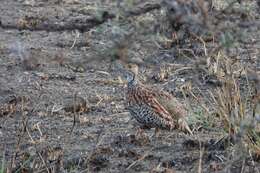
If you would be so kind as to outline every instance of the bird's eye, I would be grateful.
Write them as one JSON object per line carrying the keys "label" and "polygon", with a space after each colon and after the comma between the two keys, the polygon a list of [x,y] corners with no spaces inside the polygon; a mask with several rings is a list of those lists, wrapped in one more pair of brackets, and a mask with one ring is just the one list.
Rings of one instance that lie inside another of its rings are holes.
{"label": "bird's eye", "polygon": [[174,8],[170,8],[170,10],[169,11],[174,13],[175,11],[175,9]]}

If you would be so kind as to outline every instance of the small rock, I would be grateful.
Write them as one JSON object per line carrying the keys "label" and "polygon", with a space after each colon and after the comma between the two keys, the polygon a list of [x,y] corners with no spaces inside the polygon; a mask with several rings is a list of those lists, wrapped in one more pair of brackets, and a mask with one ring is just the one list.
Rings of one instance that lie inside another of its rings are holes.
{"label": "small rock", "polygon": [[35,70],[40,66],[40,64],[37,58],[33,57],[29,57],[31,58],[24,59],[22,62],[22,67],[26,70],[28,71]]}
{"label": "small rock", "polygon": [[63,99],[63,109],[67,112],[83,112],[88,110],[87,103],[86,105],[86,100],[83,98],[79,96],[68,96]]}
{"label": "small rock", "polygon": [[97,104],[100,100],[101,99],[97,96],[92,96],[88,97],[88,99],[89,103],[93,104]]}

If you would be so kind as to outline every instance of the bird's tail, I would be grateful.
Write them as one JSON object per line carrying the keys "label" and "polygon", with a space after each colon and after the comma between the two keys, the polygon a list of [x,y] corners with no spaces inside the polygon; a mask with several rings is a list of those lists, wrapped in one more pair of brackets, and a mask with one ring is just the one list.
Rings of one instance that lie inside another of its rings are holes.
{"label": "bird's tail", "polygon": [[180,118],[178,121],[178,125],[179,129],[185,132],[187,132],[191,135],[193,135],[193,134],[187,122],[184,118]]}

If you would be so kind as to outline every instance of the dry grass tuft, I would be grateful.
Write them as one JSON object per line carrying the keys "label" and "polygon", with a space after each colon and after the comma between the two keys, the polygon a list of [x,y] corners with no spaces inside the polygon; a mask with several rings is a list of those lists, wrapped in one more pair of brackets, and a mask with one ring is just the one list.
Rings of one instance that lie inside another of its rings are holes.
{"label": "dry grass tuft", "polygon": [[214,91],[210,92],[211,98],[213,101],[213,106],[214,112],[218,115],[220,119],[223,124],[224,130],[228,133],[234,144],[242,144],[248,152],[249,155],[252,152],[259,156],[260,150],[259,125],[254,115],[255,109],[254,83],[253,83],[248,80],[239,80],[247,77],[245,68],[239,63],[235,63],[231,60],[226,58],[226,57],[219,60],[220,68],[221,69],[217,70],[222,72],[222,79],[223,85],[219,88],[215,89]]}

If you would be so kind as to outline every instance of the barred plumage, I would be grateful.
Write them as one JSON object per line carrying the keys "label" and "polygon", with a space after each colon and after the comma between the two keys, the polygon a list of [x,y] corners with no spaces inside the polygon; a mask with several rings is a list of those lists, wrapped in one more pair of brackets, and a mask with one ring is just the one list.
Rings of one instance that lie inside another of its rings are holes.
{"label": "barred plumage", "polygon": [[167,93],[162,91],[155,91],[143,85],[135,79],[134,73],[133,76],[128,78],[127,95],[126,93],[127,106],[130,113],[138,122],[146,126],[151,127],[170,130],[178,128],[187,132],[192,133],[185,119],[187,112],[182,104],[177,101],[174,97]]}

